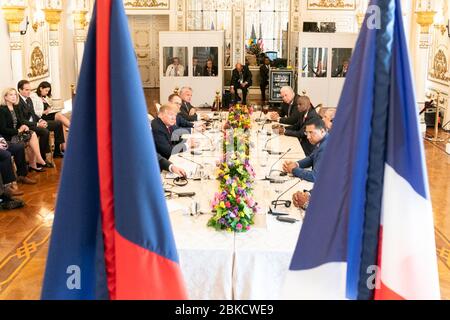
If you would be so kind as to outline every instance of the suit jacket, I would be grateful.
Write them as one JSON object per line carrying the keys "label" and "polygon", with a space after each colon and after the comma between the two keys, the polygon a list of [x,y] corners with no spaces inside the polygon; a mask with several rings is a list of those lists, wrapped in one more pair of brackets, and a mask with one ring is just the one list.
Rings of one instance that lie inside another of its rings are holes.
{"label": "suit jacket", "polygon": [[[35,128],[37,127],[37,123],[41,118],[35,113],[34,106],[33,107],[32,103],[30,107],[19,95],[19,111],[18,118],[20,118],[23,124],[27,125],[30,129]],[[32,121],[29,120],[32,119]]]}
{"label": "suit jacket", "polygon": [[180,128],[193,128],[194,126],[194,124],[193,123],[189,121],[184,118],[183,117],[179,112],[176,117],[176,126]]}
{"label": "suit jacket", "polygon": [[184,150],[184,144],[172,141],[172,132],[179,128],[175,126],[171,127],[171,133],[161,119],[157,117],[153,120],[151,124],[153,136],[157,152],[166,159],[170,159],[171,153],[178,153]]}
{"label": "suit jacket", "polygon": [[286,128],[285,136],[293,136],[298,138],[299,140],[306,139],[305,131],[306,127],[305,124],[310,120],[313,118],[318,118],[319,116],[313,107],[312,106],[309,110],[301,113],[299,113],[299,117],[297,123],[294,125]]}
{"label": "suit jacket", "polygon": [[[238,69],[234,69],[232,72],[231,85],[235,87],[233,88],[236,90],[240,88],[241,88],[240,83],[241,76],[237,70]],[[248,83],[246,87],[248,89],[252,84],[252,75],[249,69],[245,67],[244,67],[242,71],[242,82],[246,82]]]}
{"label": "suit jacket", "polygon": [[291,103],[292,104],[288,104],[283,102],[281,105],[280,118],[279,122],[283,124],[294,125],[298,123],[299,121],[300,113],[296,104],[297,98],[299,97],[297,93]]}
{"label": "suit jacket", "polygon": [[[212,66],[212,74],[211,76],[218,76],[218,70],[216,66]],[[208,73],[208,69],[206,65],[205,65],[203,69],[203,76],[210,76]]]}
{"label": "suit jacket", "polygon": [[184,101],[182,101],[182,103],[179,114],[186,120],[191,122],[196,121],[198,120],[198,116],[197,114],[191,115],[189,115],[190,110],[194,107],[188,102]]}
{"label": "suit jacket", "polygon": [[172,164],[170,161],[163,157],[158,153],[157,152],[158,163],[159,161],[160,171],[166,170],[164,171],[169,171],[169,169]]}
{"label": "suit jacket", "polygon": [[261,86],[266,85],[268,85],[269,81],[269,68],[265,67],[267,66],[263,64],[263,65],[260,66],[260,84]]}
{"label": "suit jacket", "polygon": [[[203,71],[201,66],[200,65],[196,65],[194,69],[193,68],[193,72],[192,76],[196,77],[201,76],[203,75]],[[186,67],[184,71],[184,76],[188,76],[189,67]]]}
{"label": "suit jacket", "polygon": [[[310,156],[308,156],[302,160],[298,161],[299,167],[293,170],[293,175],[301,179],[311,182],[315,182],[318,173],[320,168],[320,166],[324,151],[328,143],[328,135],[327,133],[319,144],[314,150]],[[312,168],[312,170],[305,170],[305,168]]]}
{"label": "suit jacket", "polygon": [[4,106],[0,106],[0,135],[2,135],[7,141],[11,141],[12,137],[16,136],[18,133],[18,129],[24,124],[21,119],[18,115],[19,111],[19,107],[14,105],[14,109],[17,117],[17,125],[15,128],[13,125],[13,119],[11,114],[7,106],[3,105]]}

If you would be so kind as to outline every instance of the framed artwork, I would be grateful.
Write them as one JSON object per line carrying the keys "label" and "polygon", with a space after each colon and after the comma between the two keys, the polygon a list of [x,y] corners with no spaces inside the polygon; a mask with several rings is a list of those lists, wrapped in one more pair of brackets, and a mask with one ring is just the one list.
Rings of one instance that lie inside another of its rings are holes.
{"label": "framed artwork", "polygon": [[356,8],[356,0],[308,0],[307,5],[307,9],[310,10],[355,10]]}

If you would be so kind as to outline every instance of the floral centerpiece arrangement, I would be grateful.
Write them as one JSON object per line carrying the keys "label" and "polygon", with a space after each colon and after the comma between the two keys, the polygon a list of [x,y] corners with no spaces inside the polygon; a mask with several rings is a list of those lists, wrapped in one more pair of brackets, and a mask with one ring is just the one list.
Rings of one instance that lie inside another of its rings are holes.
{"label": "floral centerpiece arrangement", "polygon": [[228,129],[224,134],[223,152],[224,152],[222,161],[218,164],[217,179],[219,182],[219,192],[216,193],[211,204],[215,215],[208,221],[208,226],[213,227],[217,230],[224,230],[238,232],[245,232],[249,230],[254,223],[254,215],[259,211],[259,207],[252,197],[252,187],[255,177],[255,173],[249,161],[249,153],[250,145],[249,130],[251,126],[250,117],[252,110],[245,106],[237,105],[230,109],[227,125]]}

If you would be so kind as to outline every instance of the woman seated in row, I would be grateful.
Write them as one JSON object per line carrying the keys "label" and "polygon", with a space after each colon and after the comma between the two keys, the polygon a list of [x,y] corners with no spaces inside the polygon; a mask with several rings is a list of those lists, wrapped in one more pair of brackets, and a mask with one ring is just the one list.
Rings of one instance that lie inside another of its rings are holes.
{"label": "woman seated in row", "polygon": [[32,171],[41,172],[46,171],[42,168],[38,167],[38,164],[45,166],[46,162],[42,157],[40,151],[38,138],[35,132],[29,129],[26,125],[22,124],[22,120],[19,116],[18,105],[18,96],[17,92],[14,88],[4,89],[0,98],[0,133],[8,142],[13,144],[22,143],[27,147],[26,149],[28,157],[29,167]]}
{"label": "woman seated in row", "polygon": [[[32,93],[31,97],[32,97],[35,109],[36,114],[46,121],[59,121],[63,124],[64,128],[64,137],[67,142],[67,132],[70,127],[70,120],[60,112],[57,111],[52,108],[52,91],[51,84],[46,81],[42,81],[36,89],[36,93]],[[61,150],[65,150],[65,146],[63,143]]]}

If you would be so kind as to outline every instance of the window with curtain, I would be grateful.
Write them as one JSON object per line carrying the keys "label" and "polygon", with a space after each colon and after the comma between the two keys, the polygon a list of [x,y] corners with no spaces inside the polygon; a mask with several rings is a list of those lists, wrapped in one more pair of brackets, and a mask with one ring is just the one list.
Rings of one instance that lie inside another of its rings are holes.
{"label": "window with curtain", "polygon": [[287,36],[289,16],[289,12],[290,0],[253,0],[244,2],[245,16],[244,22],[245,26],[245,32],[246,58],[251,65],[258,65],[261,61],[262,53],[267,52],[272,61],[275,58],[287,58]]}
{"label": "window with curtain", "polygon": [[225,31],[225,33],[224,63],[225,67],[231,66],[231,54],[232,32],[232,1],[214,0],[188,0],[187,3],[187,29],[190,31],[223,30]]}

